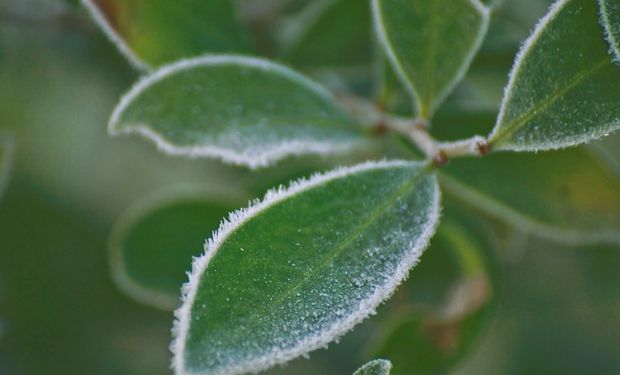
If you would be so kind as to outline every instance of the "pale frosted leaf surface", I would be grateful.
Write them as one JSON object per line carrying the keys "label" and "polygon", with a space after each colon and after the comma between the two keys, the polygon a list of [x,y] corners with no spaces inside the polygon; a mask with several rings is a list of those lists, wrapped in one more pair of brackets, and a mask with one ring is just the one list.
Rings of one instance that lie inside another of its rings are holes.
{"label": "pale frosted leaf surface", "polygon": [[605,33],[609,46],[609,52],[613,55],[615,62],[620,64],[620,2],[617,0],[598,0],[601,14],[601,22],[605,29]]}
{"label": "pale frosted leaf surface", "polygon": [[12,167],[14,154],[15,150],[15,142],[13,137],[7,134],[0,134],[0,197],[1,197],[8,184]]}
{"label": "pale frosted leaf surface", "polygon": [[419,117],[430,118],[444,99],[464,75],[479,48],[488,28],[489,18],[489,9],[478,0],[438,0],[428,1],[406,0],[373,0],[372,4],[376,30],[379,40],[396,71],[415,99]]}
{"label": "pale frosted leaf surface", "polygon": [[491,148],[498,150],[531,151],[562,148],[593,140],[620,128],[620,68],[613,63],[599,18],[597,2],[590,0],[560,0],[554,4],[549,12],[540,22],[517,56],[495,128],[490,136]]}
{"label": "pale frosted leaf surface", "polygon": [[360,368],[356,371],[355,371],[353,375],[390,375],[390,373],[392,366],[391,362],[387,360],[380,359],[374,360],[368,363]]}
{"label": "pale frosted leaf surface", "polygon": [[425,164],[410,162],[380,162],[363,164],[350,168],[337,170],[296,183],[285,189],[268,193],[263,201],[231,215],[207,244],[203,257],[196,260],[185,291],[185,302],[178,311],[173,348],[176,374],[240,374],[250,371],[259,371],[325,346],[371,314],[379,304],[389,296],[417,262],[435,229],[439,214],[439,193],[436,179]]}
{"label": "pale frosted leaf surface", "polygon": [[219,223],[231,212],[243,205],[242,200],[232,203],[230,198],[218,199],[203,192],[166,192],[137,203],[119,218],[111,235],[109,246],[112,275],[118,287],[128,295],[138,301],[165,310],[172,310],[180,306],[180,290],[187,278],[186,273],[191,268],[192,258],[201,254],[204,240],[219,227]]}
{"label": "pale frosted leaf surface", "polygon": [[608,164],[584,147],[535,154],[523,153],[496,153],[481,159],[467,159],[455,160],[443,170],[442,186],[447,194],[475,205],[476,207],[523,229],[561,241],[571,243],[599,241],[620,242],[620,177]]}
{"label": "pale frosted leaf surface", "polygon": [[249,52],[248,39],[235,14],[233,0],[174,0],[82,0],[83,4],[90,12],[97,23],[125,56],[136,66],[142,69],[147,69],[185,58],[210,53],[218,53]]}
{"label": "pale frosted leaf surface", "polygon": [[285,67],[260,59],[232,56],[209,56],[184,61],[165,67],[139,82],[123,98],[110,119],[109,134],[137,133],[155,142],[161,150],[171,154],[192,157],[214,157],[230,163],[248,166],[252,168],[261,167],[288,156],[312,153],[333,153],[347,151],[360,144],[362,137],[360,129],[343,109],[336,104],[336,99],[322,87]]}

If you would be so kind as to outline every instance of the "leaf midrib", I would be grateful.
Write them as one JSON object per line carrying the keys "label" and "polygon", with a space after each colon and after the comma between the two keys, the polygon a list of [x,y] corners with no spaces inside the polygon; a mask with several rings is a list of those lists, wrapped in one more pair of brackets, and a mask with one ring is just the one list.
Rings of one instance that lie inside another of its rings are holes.
{"label": "leaf midrib", "polygon": [[373,223],[386,211],[396,203],[399,197],[403,196],[413,188],[426,174],[421,172],[404,182],[395,193],[390,196],[385,202],[369,214],[367,219],[364,221],[343,240],[336,248],[332,255],[310,267],[301,280],[285,293],[280,296],[274,303],[267,307],[255,311],[243,321],[245,326],[253,326],[257,322],[257,318],[266,316],[268,311],[280,306],[291,296],[305,284],[310,278],[318,273],[329,265],[342,254],[345,249],[366,229]]}
{"label": "leaf midrib", "polygon": [[608,57],[605,58],[586,71],[576,75],[565,87],[559,90],[554,94],[542,101],[527,112],[513,121],[513,122],[503,127],[504,130],[499,130],[493,138],[491,142],[493,144],[498,144],[506,138],[510,137],[518,131],[529,121],[542,111],[553,105],[556,101],[560,99],[570,91],[574,89],[584,80],[597,72],[611,63]]}

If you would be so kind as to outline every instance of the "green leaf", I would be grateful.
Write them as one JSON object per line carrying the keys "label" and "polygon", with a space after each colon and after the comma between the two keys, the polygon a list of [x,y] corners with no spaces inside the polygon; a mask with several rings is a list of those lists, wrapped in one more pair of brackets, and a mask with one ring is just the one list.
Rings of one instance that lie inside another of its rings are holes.
{"label": "green leaf", "polygon": [[569,244],[603,241],[620,242],[620,176],[586,147],[570,149],[535,154],[498,153],[479,159],[465,159],[455,160],[444,169],[440,179],[443,189],[448,195],[473,205],[479,209],[526,231]]}
{"label": "green leaf", "polygon": [[612,63],[602,28],[598,21],[599,17],[596,2],[591,0],[560,0],[555,3],[549,12],[540,22],[533,33],[523,46],[513,68],[496,125],[490,137],[491,147],[496,150],[533,151],[561,148],[587,142],[599,138],[620,127],[620,68]]}
{"label": "green leaf", "polygon": [[154,142],[162,150],[170,154],[192,157],[216,157],[226,162],[255,168],[262,167],[287,156],[314,153],[321,154],[347,151],[358,145],[362,139],[360,129],[346,112],[336,104],[336,99],[322,87],[288,68],[260,59],[232,56],[207,56],[195,59],[185,60],[163,68],[137,83],[122,99],[110,119],[109,130],[110,135],[136,133]]}
{"label": "green leaf", "polygon": [[249,52],[248,37],[236,17],[232,0],[211,0],[207,1],[197,0],[81,0],[95,21],[126,58],[137,68],[145,70],[181,59],[209,53],[230,53]]}
{"label": "green leaf", "polygon": [[616,62],[620,63],[620,3],[616,0],[598,0],[601,14],[601,21],[605,29],[605,35],[609,45],[609,50]]}
{"label": "green leaf", "polygon": [[241,206],[242,199],[217,199],[201,191],[192,191],[176,189],[147,198],[133,206],[119,218],[111,235],[109,246],[112,275],[118,287],[137,301],[166,310],[172,310],[180,306],[180,288],[186,280],[186,271],[191,268],[192,258],[200,255],[205,239],[219,227],[219,223],[229,213]]}
{"label": "green leaf", "polygon": [[391,362],[387,360],[380,359],[374,360],[368,363],[353,373],[353,375],[390,375],[390,373],[392,366]]}
{"label": "green leaf", "polygon": [[[295,24],[301,24],[301,27],[285,54],[286,59],[296,66],[307,68],[317,68],[368,65],[371,60],[371,17],[367,2],[356,0],[328,0],[310,2],[308,6],[309,10],[301,14],[300,19]],[[315,10],[318,6],[321,9]]]}
{"label": "green leaf", "polygon": [[425,255],[424,260],[412,278],[406,282],[393,299],[393,313],[386,318],[378,329],[379,337],[375,339],[373,354],[391,359],[395,366],[394,375],[435,374],[445,374],[469,353],[487,321],[493,300],[493,289],[488,230],[474,215],[457,212],[449,205],[438,231]]}
{"label": "green leaf", "polygon": [[478,50],[487,31],[490,11],[487,7],[478,0],[439,0],[427,1],[405,0],[372,0],[376,29],[379,40],[396,71],[414,99],[420,118],[428,119],[454,87],[461,80]]}
{"label": "green leaf", "polygon": [[239,374],[259,371],[323,347],[346,332],[373,312],[378,305],[389,296],[417,262],[435,229],[439,213],[439,192],[434,174],[430,173],[426,164],[396,161],[392,162],[369,163],[334,171],[295,183],[288,188],[268,193],[263,201],[231,215],[205,247],[205,255],[196,261],[185,289],[184,303],[176,314],[173,364],[177,374]]}
{"label": "green leaf", "polygon": [[15,143],[13,137],[7,134],[0,134],[0,195],[1,197],[8,184],[11,170],[12,166],[15,149]]}

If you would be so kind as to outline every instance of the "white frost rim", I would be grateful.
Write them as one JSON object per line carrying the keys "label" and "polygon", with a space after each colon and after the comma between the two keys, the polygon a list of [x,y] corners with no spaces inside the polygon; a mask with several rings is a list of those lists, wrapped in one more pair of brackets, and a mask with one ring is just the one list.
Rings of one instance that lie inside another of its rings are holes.
{"label": "white frost rim", "polygon": [[509,74],[509,81],[504,90],[504,94],[495,126],[488,138],[492,143],[497,133],[498,133],[506,115],[507,107],[507,103],[512,99],[513,89],[520,71],[522,61],[527,57],[535,43],[538,41],[548,23],[550,23],[570,0],[558,0],[551,5],[549,10],[545,16],[539,20],[530,36],[525,40],[515,58],[512,69]]}
{"label": "white frost rim", "polygon": [[[297,194],[334,180],[367,170],[406,167],[421,163],[401,161],[384,161],[380,162],[368,162],[351,167],[338,169],[294,182],[288,188],[282,187],[269,191],[261,202],[255,202],[248,207],[231,213],[228,219],[223,221],[220,227],[205,244],[205,253],[194,260],[188,282],[183,286],[183,304],[175,313],[175,320],[173,328],[173,341],[171,347],[173,354],[172,366],[176,375],[200,375],[186,370],[184,364],[185,343],[188,335],[191,308],[194,302],[202,274],[224,241],[242,225],[264,210]],[[271,356],[257,359],[216,372],[204,373],[202,375],[234,375],[265,370],[275,365],[289,361],[311,351],[324,347],[332,341],[347,332],[373,312],[377,306],[391,295],[396,287],[405,279],[411,268],[415,266],[436,230],[440,214],[440,194],[436,177],[432,177],[435,182],[432,202],[429,209],[429,222],[414,246],[403,260],[392,277],[370,297],[361,302],[357,313],[334,325],[322,334],[304,339],[295,348],[278,352],[273,352]]]}
{"label": "white frost rim", "polygon": [[[133,102],[140,95],[154,85],[177,74],[199,67],[209,67],[225,65],[236,65],[242,67],[265,71],[284,77],[317,95],[329,103],[336,103],[337,99],[326,89],[318,83],[313,81],[285,66],[259,58],[234,55],[205,55],[200,57],[185,59],[165,66],[138,81],[121,99],[115,108],[108,123],[108,134],[113,137],[124,134],[138,134],[155,143],[158,149],[168,154],[193,158],[198,157],[214,157],[228,163],[247,166],[252,169],[269,166],[273,162],[288,156],[307,154],[316,154],[342,152],[348,151],[356,147],[357,142],[307,141],[296,140],[282,142],[273,146],[268,150],[252,153],[242,153],[228,148],[212,145],[181,147],[175,145],[153,130],[146,124],[128,124],[122,129],[118,129],[123,113]],[[342,110],[343,116],[348,114],[343,108],[337,107]]]}
{"label": "white frost rim", "polygon": [[[414,101],[415,107],[419,111],[422,105],[421,100],[416,91],[413,82],[408,76],[401,64],[399,58],[396,54],[393,47],[384,25],[380,3],[381,0],[372,0],[371,5],[376,35],[378,40],[396,72],[397,76],[404,85]],[[430,108],[431,113],[435,111],[438,107],[465,75],[469,68],[487,34],[490,22],[491,8],[486,6],[479,0],[469,0],[470,5],[479,13],[482,18],[482,24],[472,47],[462,63],[460,68],[456,73],[452,81],[446,87],[443,91],[438,94],[432,108]]]}
{"label": "white frost rim", "polygon": [[178,185],[155,193],[144,198],[129,207],[115,222],[108,240],[108,249],[111,277],[117,287],[137,302],[157,308],[164,311],[172,311],[179,307],[181,301],[180,296],[171,296],[167,293],[146,287],[134,280],[128,272],[124,260],[122,243],[134,226],[140,221],[158,209],[182,202],[205,201],[212,201],[216,198],[233,206],[239,206],[235,202],[246,202],[247,197],[242,198],[225,193],[216,192],[190,185]]}
{"label": "white frost rim", "polygon": [[393,366],[391,361],[383,359],[376,359],[362,366],[362,367],[355,371],[353,375],[363,375],[368,373],[366,371],[378,369],[380,371],[385,375],[389,375],[391,370]]}
{"label": "white frost rim", "polygon": [[0,198],[8,186],[14,158],[16,148],[16,144],[14,138],[10,134],[2,133],[0,136],[0,147],[3,151],[2,155],[2,159],[0,165]]}
{"label": "white frost rim", "polygon": [[[609,18],[609,13],[607,5],[607,0],[598,0],[600,11],[601,22],[603,25],[605,31],[605,35],[607,40],[610,45],[610,53],[612,54],[614,62],[620,63],[620,41],[616,39],[613,29],[611,20]],[[620,25],[618,25],[619,30],[620,29]]]}
{"label": "white frost rim", "polygon": [[108,38],[135,68],[143,72],[151,70],[151,68],[148,64],[138,57],[123,39],[112,27],[99,8],[94,4],[92,0],[81,0],[82,3],[96,23],[98,24]]}
{"label": "white frost rim", "polygon": [[[515,58],[515,61],[509,75],[509,83],[505,88],[499,114],[494,128],[488,138],[490,143],[494,143],[496,135],[500,132],[502,124],[506,115],[508,102],[512,101],[513,89],[522,66],[522,62],[526,59],[528,55],[545,30],[546,26],[555,19],[555,18],[571,0],[558,0],[551,5],[547,14],[539,20],[532,33],[524,43]],[[620,122],[611,122],[604,127],[596,130],[589,134],[576,135],[568,138],[559,144],[551,144],[543,142],[533,143],[526,145],[511,144],[494,146],[495,150],[526,151],[555,150],[586,143],[591,140],[601,138],[620,128]]]}

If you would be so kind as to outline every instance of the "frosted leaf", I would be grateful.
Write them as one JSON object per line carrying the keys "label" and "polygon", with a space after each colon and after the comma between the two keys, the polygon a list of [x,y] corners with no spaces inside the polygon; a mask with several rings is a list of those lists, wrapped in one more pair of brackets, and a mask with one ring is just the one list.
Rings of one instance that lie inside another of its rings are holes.
{"label": "frosted leaf", "polygon": [[215,157],[229,163],[247,166],[251,168],[264,167],[287,156],[314,153],[323,154],[347,151],[361,144],[362,137],[360,129],[343,109],[338,106],[334,97],[322,87],[288,68],[261,59],[223,55],[184,60],[165,67],[140,81],[121,99],[109,122],[109,134],[114,135],[135,133],[155,142],[160,149],[169,154],[190,157]]}
{"label": "frosted leaf", "polygon": [[394,69],[414,99],[419,118],[430,118],[441,103],[463,77],[480,47],[488,28],[490,13],[489,8],[478,0],[439,0],[427,1],[405,0],[373,0],[372,5],[378,39]]}
{"label": "frosted leaf", "polygon": [[609,45],[609,50],[612,55],[615,62],[620,64],[620,2],[616,0],[598,0],[601,17],[601,22],[605,30],[605,35]]}
{"label": "frosted leaf", "polygon": [[355,371],[353,375],[389,375],[392,368],[392,365],[390,361],[381,359],[377,359],[379,360],[374,360],[368,363],[362,367]]}
{"label": "frosted leaf", "polygon": [[613,64],[599,19],[597,3],[591,0],[559,0],[551,8],[549,12],[539,23],[517,56],[495,128],[489,137],[491,148],[497,150],[532,151],[562,148],[590,141],[604,136],[620,127],[620,69]]}
{"label": "frosted leaf", "polygon": [[290,187],[269,192],[262,201],[230,215],[205,246],[205,254],[196,260],[188,283],[184,289],[184,303],[176,314],[173,349],[175,374],[238,374],[263,370],[326,346],[375,311],[376,307],[389,296],[417,262],[435,230],[439,214],[439,193],[435,177],[425,164],[395,161],[364,164],[331,172],[294,183]]}

